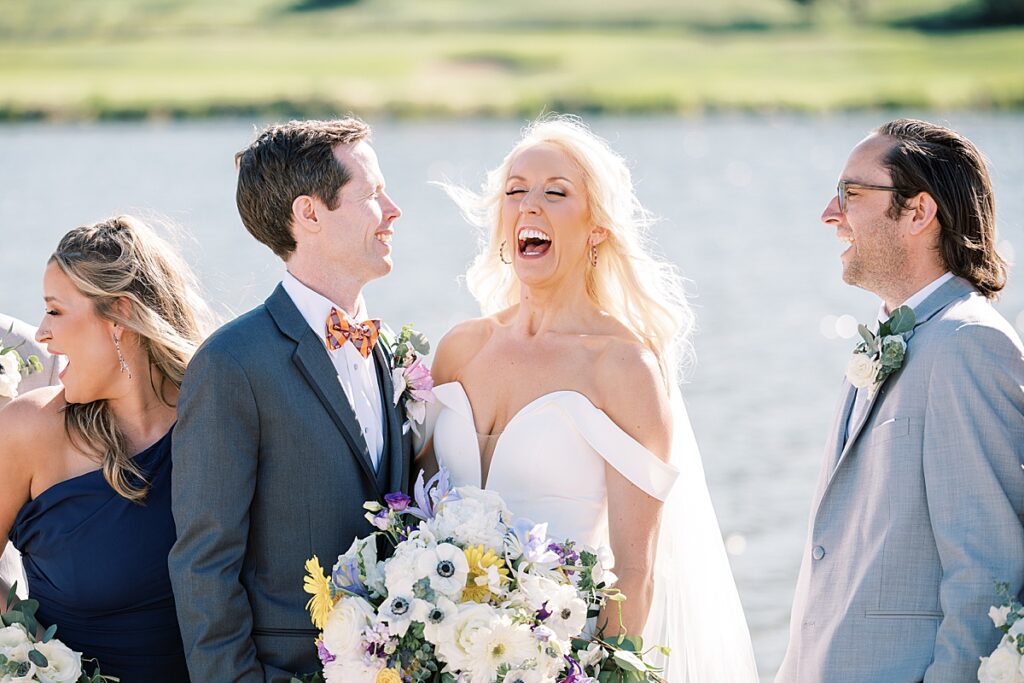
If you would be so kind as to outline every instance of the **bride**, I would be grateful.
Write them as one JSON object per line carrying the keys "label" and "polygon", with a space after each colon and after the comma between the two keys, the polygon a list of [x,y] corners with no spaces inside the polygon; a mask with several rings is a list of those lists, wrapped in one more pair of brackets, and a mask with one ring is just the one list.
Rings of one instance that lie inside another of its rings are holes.
{"label": "bride", "polygon": [[742,683],[757,680],[749,635],[706,486],[701,461],[677,385],[692,319],[675,269],[654,257],[643,243],[648,216],[638,202],[625,161],[575,118],[561,116],[537,120],[489,178],[480,196],[458,187],[446,188],[469,220],[485,230],[489,237],[466,279],[485,316],[458,324],[440,342],[434,364],[436,407],[427,425],[432,438],[423,456],[428,470],[443,464],[456,485],[474,484],[500,493],[514,514],[549,524],[549,536],[612,549],[619,587],[629,599],[606,607],[597,622],[609,633],[643,634],[645,646],[667,645],[672,653],[662,676],[672,683]]}

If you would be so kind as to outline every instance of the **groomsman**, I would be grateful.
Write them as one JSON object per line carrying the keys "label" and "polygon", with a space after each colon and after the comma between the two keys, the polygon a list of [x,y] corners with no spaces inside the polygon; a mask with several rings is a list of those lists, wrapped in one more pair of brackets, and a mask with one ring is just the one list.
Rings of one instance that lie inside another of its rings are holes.
{"label": "groomsman", "polygon": [[367,124],[352,118],[332,121],[297,121],[268,128],[237,157],[239,172],[236,200],[246,229],[284,261],[287,273],[265,303],[216,331],[193,358],[183,382],[173,440],[173,511],[179,536],[168,561],[191,679],[198,682],[288,683],[293,673],[311,673],[320,667],[302,581],[306,559],[315,554],[328,569],[355,538],[375,531],[364,519],[363,502],[408,487],[412,445],[402,438],[402,419],[393,401],[389,350],[376,340],[380,322],[371,320],[361,291],[366,283],[392,271],[391,241],[400,210],[387,194]]}
{"label": "groomsman", "polygon": [[961,134],[927,122],[903,119],[882,125],[854,148],[822,219],[849,248],[841,255],[844,281],[877,294],[882,301],[879,322],[887,322],[889,338],[858,347],[842,390],[816,493],[791,617],[790,644],[775,683],[960,683],[976,680],[980,656],[989,655],[1001,637],[986,614],[999,600],[993,584],[1005,580],[1016,595],[1024,582],[1024,351],[1016,331],[990,304],[1006,283],[1006,264],[996,251],[994,200],[989,176],[980,152]]}
{"label": "groomsman", "polygon": [[[34,373],[22,378],[18,387],[19,395],[37,388],[59,384],[60,367],[56,358],[47,353],[44,347],[35,342],[35,328],[19,320],[0,313],[0,345],[7,347],[17,347],[18,353],[24,358],[33,355],[37,356],[43,367],[42,372]],[[18,551],[7,541],[6,547],[0,555],[0,580],[9,585],[17,580],[19,597],[27,597],[27,584]],[[10,401],[7,397],[0,396],[0,409]],[[7,596],[0,596],[0,600],[5,600]]]}

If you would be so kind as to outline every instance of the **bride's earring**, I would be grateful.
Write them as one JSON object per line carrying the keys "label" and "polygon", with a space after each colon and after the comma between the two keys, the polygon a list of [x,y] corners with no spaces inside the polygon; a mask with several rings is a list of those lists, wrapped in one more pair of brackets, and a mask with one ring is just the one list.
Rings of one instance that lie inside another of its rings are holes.
{"label": "bride's earring", "polygon": [[598,253],[596,244],[592,244],[590,252],[590,264],[595,268],[598,264]]}
{"label": "bride's earring", "polygon": [[115,347],[120,365],[121,372],[123,373],[127,372],[128,378],[130,381],[132,377],[131,369],[123,355],[119,339],[115,333],[113,337]]}
{"label": "bride's earring", "polygon": [[513,262],[510,260],[506,260],[504,254],[504,249],[508,241],[504,239],[499,247],[499,260],[504,264],[509,265]]}

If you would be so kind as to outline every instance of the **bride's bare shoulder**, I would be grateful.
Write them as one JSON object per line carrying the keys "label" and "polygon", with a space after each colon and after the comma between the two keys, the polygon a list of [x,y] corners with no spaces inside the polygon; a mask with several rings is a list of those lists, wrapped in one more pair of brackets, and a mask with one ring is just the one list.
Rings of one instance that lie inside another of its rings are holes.
{"label": "bride's bare shoulder", "polygon": [[600,407],[617,425],[658,456],[667,459],[670,452],[672,420],[670,394],[661,366],[656,355],[638,340],[611,337],[604,346],[594,367],[593,375]]}
{"label": "bride's bare shoulder", "polygon": [[432,373],[436,384],[454,380],[459,367],[465,364],[480,351],[500,324],[496,317],[482,317],[462,321],[450,329],[438,343],[432,365]]}

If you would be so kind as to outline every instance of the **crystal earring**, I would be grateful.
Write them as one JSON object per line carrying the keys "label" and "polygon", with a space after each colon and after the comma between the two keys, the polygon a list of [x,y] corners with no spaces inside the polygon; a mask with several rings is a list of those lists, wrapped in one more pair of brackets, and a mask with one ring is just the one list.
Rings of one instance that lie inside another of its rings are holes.
{"label": "crystal earring", "polygon": [[509,265],[513,262],[510,260],[505,261],[504,249],[508,241],[504,239],[499,247],[499,260],[504,264]]}
{"label": "crystal earring", "polygon": [[116,334],[113,337],[115,347],[120,365],[121,373],[127,372],[128,378],[130,380],[132,379],[132,375],[130,367],[126,361],[122,352],[119,340]]}

